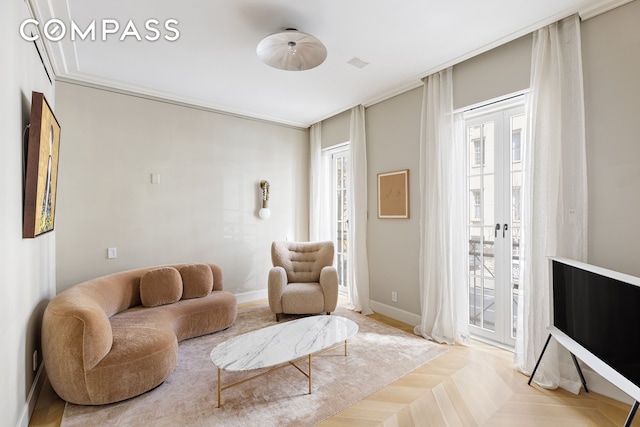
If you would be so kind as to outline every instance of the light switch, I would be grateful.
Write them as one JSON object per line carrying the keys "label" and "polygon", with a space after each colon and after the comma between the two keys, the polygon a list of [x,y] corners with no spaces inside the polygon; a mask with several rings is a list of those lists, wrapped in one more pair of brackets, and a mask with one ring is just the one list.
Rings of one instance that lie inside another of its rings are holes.
{"label": "light switch", "polygon": [[160,174],[156,173],[151,173],[151,183],[154,184],[159,184],[160,182]]}
{"label": "light switch", "polygon": [[107,258],[110,259],[116,259],[117,257],[117,248],[113,247],[107,249]]}

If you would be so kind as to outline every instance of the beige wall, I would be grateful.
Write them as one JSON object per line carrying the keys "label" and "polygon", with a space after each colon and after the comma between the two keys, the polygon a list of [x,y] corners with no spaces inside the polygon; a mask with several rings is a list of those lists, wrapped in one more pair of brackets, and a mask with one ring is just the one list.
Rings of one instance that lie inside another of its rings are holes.
{"label": "beige wall", "polygon": [[[422,101],[422,86],[400,95],[368,107],[366,111],[366,119],[369,195],[368,245],[370,278],[370,293],[372,301],[385,305],[373,305],[379,310],[408,322],[418,319],[421,311],[418,270],[419,234],[419,156],[420,120]],[[460,108],[527,89],[530,69],[531,35],[521,38],[454,66],[454,108]],[[377,218],[377,173],[410,168],[410,220],[382,220]],[[391,291],[398,292],[398,302],[391,302]]]}
{"label": "beige wall", "polygon": [[[180,262],[211,262],[219,264],[223,271],[226,289],[237,294],[265,291],[270,261],[270,245],[273,240],[308,239],[308,131],[251,120],[67,83],[59,83],[57,88],[58,114],[64,125],[64,145],[61,149],[57,223],[57,291],[96,276],[135,267]],[[271,218],[262,221],[257,215],[260,204],[259,181],[267,179],[271,186]],[[109,247],[117,247],[118,259],[107,259],[106,252]],[[151,173],[160,175],[160,184],[151,184]]]}
{"label": "beige wall", "polygon": [[[419,156],[420,122],[422,98],[422,88],[418,88],[367,108],[366,113],[367,159],[369,189],[368,194],[368,245],[370,280],[370,296],[371,300],[413,313],[420,313],[418,262],[419,240]],[[409,169],[410,219],[377,219],[377,173]],[[391,301],[391,291],[398,292],[398,303]]]}
{"label": "beige wall", "polygon": [[586,113],[586,125],[589,197],[589,262],[601,266],[640,277],[638,246],[640,240],[640,227],[637,222],[640,205],[640,132],[637,124],[640,113],[640,2],[634,1],[614,10],[584,22],[581,28],[582,40]]}
{"label": "beige wall", "polygon": [[322,122],[322,129],[321,144],[323,149],[347,142],[350,140],[350,122],[351,110],[347,110]]}
{"label": "beige wall", "polygon": [[529,82],[531,63],[532,35],[529,34],[499,47],[454,66],[453,80],[454,110],[485,102],[494,98],[524,90],[529,87]]}
{"label": "beige wall", "polygon": [[[22,239],[23,155],[23,133],[30,120],[31,92],[36,91],[44,93],[53,110],[56,111],[54,87],[48,79],[33,43],[22,40],[17,29],[18,24],[29,16],[24,2],[11,1],[3,3],[0,19],[0,49],[2,56],[0,67],[0,114],[2,126],[0,126],[0,263],[2,295],[0,299],[0,340],[2,348],[0,352],[0,412],[3,425],[14,426],[27,426],[30,409],[36,401],[32,393],[37,378],[32,365],[32,355],[35,349],[40,356],[40,327],[43,310],[47,302],[55,293],[55,243],[57,230],[33,239]],[[40,367],[41,356],[37,361]]]}

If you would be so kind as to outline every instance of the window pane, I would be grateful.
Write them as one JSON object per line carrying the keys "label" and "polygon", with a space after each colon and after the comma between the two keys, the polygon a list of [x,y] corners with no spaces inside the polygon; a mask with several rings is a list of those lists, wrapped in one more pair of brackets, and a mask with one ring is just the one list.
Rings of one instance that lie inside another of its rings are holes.
{"label": "window pane", "polygon": [[495,219],[495,193],[494,191],[495,179],[494,175],[484,175],[484,180],[482,192],[483,199],[482,202],[483,210],[482,215],[483,213],[482,223],[487,226],[494,226],[496,222]]}
{"label": "window pane", "polygon": [[488,173],[492,173],[495,171],[494,162],[495,142],[494,137],[494,132],[495,126],[493,122],[489,122],[482,125],[482,138],[483,142],[482,147],[483,172],[486,174]]}
{"label": "window pane", "polygon": [[525,115],[521,113],[520,115],[512,116],[510,121],[511,133],[512,158],[512,162],[520,162],[522,158],[522,135],[525,124]]}
{"label": "window pane", "polygon": [[482,149],[480,141],[482,130],[482,125],[478,125],[467,128],[467,137],[468,145],[467,152],[469,156],[468,159],[468,171],[469,175],[475,175],[482,172],[481,165],[482,167]]}
{"label": "window pane", "polygon": [[333,211],[333,227],[335,250],[335,261],[338,274],[338,283],[343,293],[348,285],[347,259],[348,257],[347,251],[348,201],[346,196],[348,175],[347,167],[348,163],[348,152],[345,148],[343,151],[337,151],[332,154],[332,177],[333,197],[331,210]]}
{"label": "window pane", "polygon": [[495,329],[495,283],[493,280],[485,279],[484,282],[482,300],[483,313],[482,320],[482,327],[489,330],[494,331]]}
{"label": "window pane", "polygon": [[517,336],[517,326],[518,306],[520,302],[520,292],[516,290],[512,291],[511,320],[511,338],[515,339]]}
{"label": "window pane", "polygon": [[482,320],[482,279],[478,277],[469,277],[469,324],[477,326],[481,326]]}
{"label": "window pane", "polygon": [[494,239],[495,229],[492,227],[484,227],[484,237],[482,247],[482,255],[483,259],[482,268],[482,274],[484,277],[493,278],[495,277],[495,269],[494,246]]}
{"label": "window pane", "polygon": [[521,161],[521,132],[522,131],[518,130],[512,133],[512,160],[513,162],[517,162]]}

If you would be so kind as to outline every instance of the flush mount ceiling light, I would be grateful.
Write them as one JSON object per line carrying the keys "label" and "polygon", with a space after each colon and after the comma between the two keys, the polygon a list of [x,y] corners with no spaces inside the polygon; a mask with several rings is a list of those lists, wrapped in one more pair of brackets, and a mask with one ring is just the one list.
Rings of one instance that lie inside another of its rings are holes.
{"label": "flush mount ceiling light", "polygon": [[258,56],[263,62],[272,67],[283,70],[299,71],[311,69],[316,67],[323,63],[327,55],[327,50],[320,40],[311,35],[304,33],[292,28],[289,28],[284,31],[272,34],[264,38],[258,45],[256,51]]}

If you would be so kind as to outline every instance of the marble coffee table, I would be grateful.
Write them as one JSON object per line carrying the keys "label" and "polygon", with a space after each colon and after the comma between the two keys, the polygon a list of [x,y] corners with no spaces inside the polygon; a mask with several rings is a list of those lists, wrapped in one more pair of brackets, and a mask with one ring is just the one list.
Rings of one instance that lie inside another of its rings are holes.
{"label": "marble coffee table", "polygon": [[[344,352],[347,357],[347,340],[357,333],[359,325],[348,319],[333,315],[317,315],[281,323],[234,337],[216,346],[210,353],[211,360],[218,368],[218,407],[221,407],[221,391],[290,365],[294,367],[308,378],[309,388],[309,394],[312,394],[312,356],[332,349],[344,344]],[[230,371],[248,371],[262,368],[272,368],[266,371],[249,377],[243,380],[225,386],[221,386],[221,370]],[[306,373],[295,363],[308,359],[308,368]]]}

